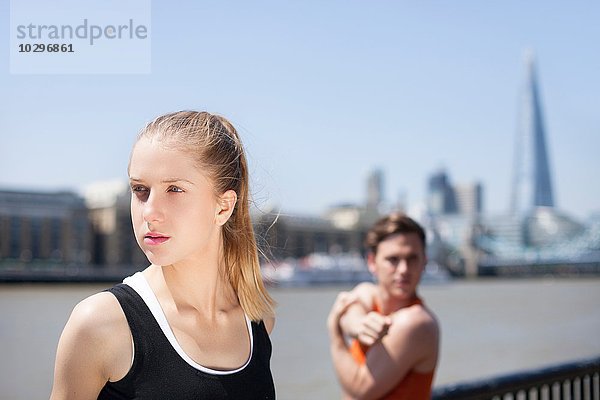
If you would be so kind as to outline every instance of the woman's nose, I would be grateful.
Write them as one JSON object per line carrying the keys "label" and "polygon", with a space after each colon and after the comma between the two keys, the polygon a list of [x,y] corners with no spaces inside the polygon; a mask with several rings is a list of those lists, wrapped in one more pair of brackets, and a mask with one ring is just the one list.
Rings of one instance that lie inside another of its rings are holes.
{"label": "woman's nose", "polygon": [[161,203],[160,195],[159,197],[155,192],[151,192],[148,197],[144,205],[143,215],[145,222],[152,222],[161,221],[163,217],[163,206]]}

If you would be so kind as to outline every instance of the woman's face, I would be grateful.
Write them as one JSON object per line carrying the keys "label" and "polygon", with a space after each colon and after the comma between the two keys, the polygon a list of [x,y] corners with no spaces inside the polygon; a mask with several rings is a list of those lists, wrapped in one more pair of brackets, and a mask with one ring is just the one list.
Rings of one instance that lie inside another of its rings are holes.
{"label": "woman's face", "polygon": [[216,216],[219,210],[211,182],[203,175],[189,154],[182,151],[164,147],[160,141],[141,138],[134,147],[130,161],[129,172],[132,193],[131,202],[131,214],[135,236],[138,244],[152,264],[164,266],[197,259],[202,255],[214,253],[220,244],[220,227],[216,222]]}

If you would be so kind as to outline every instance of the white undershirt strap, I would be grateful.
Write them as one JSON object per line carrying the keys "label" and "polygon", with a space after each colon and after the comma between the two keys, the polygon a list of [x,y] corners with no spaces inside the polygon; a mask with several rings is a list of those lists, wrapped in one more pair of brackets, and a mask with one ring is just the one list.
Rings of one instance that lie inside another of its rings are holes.
{"label": "white undershirt strap", "polygon": [[196,369],[210,374],[221,375],[233,374],[242,370],[248,365],[252,357],[253,351],[253,338],[251,320],[245,315],[246,324],[250,340],[250,356],[244,365],[234,370],[216,370],[201,365],[196,362],[184,352],[177,340],[171,328],[159,302],[142,272],[137,272],[132,276],[125,278],[123,282],[135,290],[145,302],[157,322],[171,345],[183,360]]}

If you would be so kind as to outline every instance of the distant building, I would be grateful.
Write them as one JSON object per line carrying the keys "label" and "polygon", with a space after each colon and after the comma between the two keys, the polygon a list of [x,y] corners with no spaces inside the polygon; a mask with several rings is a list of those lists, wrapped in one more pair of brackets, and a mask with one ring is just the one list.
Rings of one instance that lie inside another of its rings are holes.
{"label": "distant building", "polygon": [[490,263],[509,259],[517,265],[538,262],[549,263],[563,261],[576,255],[581,256],[589,252],[597,240],[587,232],[584,226],[555,208],[554,197],[547,146],[547,140],[538,85],[533,57],[529,54],[526,60],[527,72],[526,81],[519,113],[510,204],[510,212],[504,215],[484,216],[480,221],[483,228],[477,240],[479,248],[485,251]]}
{"label": "distant building", "polygon": [[546,248],[554,246],[583,232],[583,226],[555,208],[554,196],[547,145],[546,133],[538,84],[533,56],[528,54],[526,60],[527,75],[519,111],[514,163],[512,189],[510,205],[510,216],[501,216],[488,220],[489,231],[494,234],[502,248],[501,255],[522,251],[526,248]]}
{"label": "distant building", "polygon": [[440,170],[429,177],[427,195],[428,200],[427,203],[429,212],[435,215],[453,214],[457,211],[455,195],[447,174],[444,170]]}
{"label": "distant building", "polygon": [[501,256],[516,254],[522,250],[525,246],[526,240],[525,232],[523,228],[523,221],[522,219],[512,215],[492,215],[484,217],[483,221],[484,225],[488,228],[487,232],[491,239],[493,237],[496,248],[491,250],[499,252]]}
{"label": "distant building", "polygon": [[429,258],[459,274],[466,273],[470,275],[476,275],[479,253],[475,243],[475,238],[480,228],[480,221],[483,211],[483,189],[481,183],[460,184],[452,185],[445,170],[440,170],[429,177],[428,181],[426,218],[424,218],[423,225],[431,232],[429,236],[434,240],[428,251]]}
{"label": "distant building", "polygon": [[564,244],[566,242],[583,233],[585,229],[583,225],[575,221],[568,216],[554,209],[547,207],[539,207],[524,220],[524,234],[526,243],[530,246],[535,247],[540,247]]}
{"label": "distant building", "polygon": [[331,207],[321,216],[293,215],[275,212],[259,213],[253,216],[254,225],[258,240],[268,252],[267,256],[274,259],[297,258],[303,258],[315,253],[339,254],[343,253],[364,254],[364,239],[369,228],[380,216],[380,210],[384,207],[383,186],[383,172],[375,169],[367,178],[366,202],[364,205],[342,204]]}
{"label": "distant building", "polygon": [[526,60],[527,68],[527,76],[520,111],[515,151],[511,204],[511,212],[515,215],[526,215],[537,207],[555,207],[546,139],[546,133],[543,116],[542,108],[533,56],[529,53]]}
{"label": "distant building", "polygon": [[83,265],[90,263],[92,248],[92,234],[84,201],[80,196],[70,192],[48,192],[5,190],[0,190],[0,264],[6,265],[11,264],[28,263],[38,264],[42,267],[50,267],[54,265],[74,264]]}
{"label": "distant building", "polygon": [[429,213],[434,216],[449,215],[459,214],[473,217],[483,212],[483,189],[481,183],[463,184],[452,185],[448,176],[445,170],[440,170],[429,177],[427,195],[427,205]]}
{"label": "distant building", "polygon": [[269,252],[268,257],[275,259],[283,259],[288,257],[301,258],[314,253],[355,253],[364,254],[363,242],[369,227],[365,222],[364,215],[364,209],[353,209],[349,206],[332,209],[325,217],[291,215],[283,215],[275,213],[267,213],[254,217],[254,224],[259,244]]}
{"label": "distant building", "polygon": [[369,175],[367,179],[367,198],[366,205],[367,209],[372,209],[377,210],[383,205],[384,201],[384,175],[383,171],[379,169],[374,169]]}
{"label": "distant building", "polygon": [[471,216],[475,216],[481,214],[483,210],[483,202],[482,198],[483,194],[483,189],[481,183],[474,183],[470,184],[458,184],[453,187],[453,189],[456,205],[456,211],[460,214]]}
{"label": "distant building", "polygon": [[100,182],[90,185],[84,189],[84,195],[89,212],[89,216],[93,229],[93,244],[92,263],[97,265],[145,267],[148,261],[136,242],[132,226],[130,210],[130,190],[126,181],[110,181],[108,182]]}

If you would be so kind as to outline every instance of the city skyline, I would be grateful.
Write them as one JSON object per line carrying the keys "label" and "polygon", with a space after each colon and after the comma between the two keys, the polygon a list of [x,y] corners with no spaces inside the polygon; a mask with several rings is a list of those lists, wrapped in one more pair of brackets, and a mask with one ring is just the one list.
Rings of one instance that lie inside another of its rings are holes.
{"label": "city skyline", "polygon": [[[376,168],[385,172],[385,198],[390,203],[403,196],[409,208],[426,200],[427,178],[443,166],[454,183],[483,183],[485,212],[509,212],[514,148],[518,122],[519,96],[526,81],[523,52],[530,47],[535,53],[556,207],[580,218],[600,209],[600,185],[593,184],[598,167],[600,82],[597,78],[600,56],[595,52],[600,5],[587,1],[562,5],[544,2],[488,4],[484,7],[468,0],[445,9],[431,2],[416,4],[368,4],[360,1],[297,4],[261,3],[255,7],[241,2],[214,4],[185,2],[176,10],[157,0],[152,5],[152,73],[144,75],[10,75],[7,64],[0,75],[0,138],[0,187],[7,189],[79,189],[93,182],[125,178],[129,152],[137,131],[154,116],[179,109],[205,109],[228,116],[240,131],[248,151],[257,205],[277,204],[285,212],[319,213],[338,203],[365,203],[367,175]],[[8,3],[0,4],[0,15],[6,22],[10,16]],[[9,40],[7,30],[0,32],[0,41],[8,48]]]}

